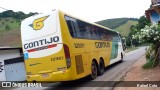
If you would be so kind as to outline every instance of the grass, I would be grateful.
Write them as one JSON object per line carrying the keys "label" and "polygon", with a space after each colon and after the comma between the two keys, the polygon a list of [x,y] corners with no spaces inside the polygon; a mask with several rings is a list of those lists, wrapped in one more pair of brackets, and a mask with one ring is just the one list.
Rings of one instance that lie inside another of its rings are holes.
{"label": "grass", "polygon": [[0,21],[0,32],[5,32],[6,31],[5,26],[7,25],[11,28],[8,30],[16,30],[20,28],[20,21],[15,20],[17,19],[9,18],[1,18]]}
{"label": "grass", "polygon": [[[15,47],[20,46],[21,41],[20,40],[20,21],[10,17],[11,18],[0,18],[0,38],[1,44],[0,42],[0,47],[6,46]],[[8,25],[8,29],[7,30],[6,25]]]}
{"label": "grass", "polygon": [[155,67],[153,67],[154,63],[154,60],[147,60],[147,62],[141,67],[144,69],[151,69]]}
{"label": "grass", "polygon": [[121,36],[128,36],[128,35],[130,31],[130,27],[131,25],[135,25],[139,23],[136,21],[128,20],[130,21],[128,21],[122,25],[116,28],[115,30],[117,30],[119,32],[121,32],[119,33],[123,35]]}

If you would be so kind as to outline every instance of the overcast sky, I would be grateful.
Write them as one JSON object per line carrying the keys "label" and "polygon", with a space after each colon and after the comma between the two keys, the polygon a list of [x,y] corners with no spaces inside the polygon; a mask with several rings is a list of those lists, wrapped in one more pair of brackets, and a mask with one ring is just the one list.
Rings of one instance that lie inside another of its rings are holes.
{"label": "overcast sky", "polygon": [[[18,11],[22,11],[26,13],[33,12],[40,12],[38,13],[46,12],[50,11],[56,8],[58,8],[68,13],[80,18],[93,22],[102,20],[107,19],[113,18],[130,17],[138,18],[143,15],[144,15],[145,11],[146,10],[148,9],[151,3],[151,0],[0,0],[0,7],[2,7],[11,10]],[[0,9],[1,12],[3,10],[1,9]]]}

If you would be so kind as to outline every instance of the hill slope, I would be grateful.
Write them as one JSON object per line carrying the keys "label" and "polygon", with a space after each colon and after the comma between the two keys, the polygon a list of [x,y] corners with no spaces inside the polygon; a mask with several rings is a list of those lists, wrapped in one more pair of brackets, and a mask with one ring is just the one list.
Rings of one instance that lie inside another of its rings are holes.
{"label": "hill slope", "polygon": [[120,26],[114,29],[116,30],[123,36],[128,36],[128,33],[129,35],[131,25],[135,25],[138,24],[138,21],[128,20],[127,22]]}
{"label": "hill slope", "polygon": [[130,26],[132,25],[136,25],[138,23],[138,19],[132,18],[117,18],[113,19],[109,19],[96,22],[97,23],[106,27],[119,31],[123,36],[127,36],[129,34],[130,30]]}
{"label": "hill slope", "polygon": [[19,46],[21,42],[20,39],[20,20],[12,19],[14,18],[11,17],[7,18],[0,18],[0,43],[1,41],[0,46],[1,47],[5,46],[6,48],[6,46],[15,47]]}
{"label": "hill slope", "polygon": [[121,25],[125,24],[126,22],[130,20],[134,21],[138,21],[138,19],[134,18],[117,18],[113,19],[108,19],[96,22],[96,23],[104,26],[109,28],[114,29],[120,26]]}
{"label": "hill slope", "polygon": [[25,14],[22,12],[14,12],[11,10],[7,11],[5,11],[1,13],[0,14],[0,47],[7,47],[5,46],[13,47],[17,47],[21,45],[21,39],[20,34],[21,36],[20,31],[20,26],[21,20],[35,14],[36,14],[38,13],[33,13]]}

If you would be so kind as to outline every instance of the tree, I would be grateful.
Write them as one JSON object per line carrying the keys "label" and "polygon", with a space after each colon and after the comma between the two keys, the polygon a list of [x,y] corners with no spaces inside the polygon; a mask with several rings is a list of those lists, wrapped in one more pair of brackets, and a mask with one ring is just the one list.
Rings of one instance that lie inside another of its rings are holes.
{"label": "tree", "polygon": [[[139,33],[138,31],[135,35],[131,36],[133,37],[133,39],[139,40],[137,41],[145,43],[150,43],[151,45],[150,44],[151,49],[149,52],[148,50],[146,54],[147,58],[146,56],[147,59],[155,61],[155,64],[158,65],[160,58],[160,35],[159,37],[160,33],[160,25],[156,24],[154,24],[150,26],[145,26],[145,28],[141,29]],[[150,57],[154,57],[152,58],[148,58],[148,56]]]}
{"label": "tree", "polygon": [[130,28],[130,33],[129,33],[127,38],[129,39],[126,39],[130,41],[127,41],[127,45],[129,45],[130,47],[131,43],[130,45],[131,41],[130,42],[131,38],[132,40],[133,45],[137,46],[141,44],[142,43],[138,42],[138,39],[133,39],[132,39],[132,35],[134,35],[138,32],[140,32],[140,30],[144,28],[146,25],[150,26],[150,21],[148,20],[147,19],[145,16],[141,16],[138,21],[138,24],[136,25],[132,25]]}
{"label": "tree", "polygon": [[36,13],[32,13],[26,14],[21,11],[17,12],[15,12],[11,10],[6,10],[8,11],[5,11],[1,13],[0,14],[0,18],[1,18],[14,17],[12,18],[21,20],[26,18],[35,14],[38,14]]}

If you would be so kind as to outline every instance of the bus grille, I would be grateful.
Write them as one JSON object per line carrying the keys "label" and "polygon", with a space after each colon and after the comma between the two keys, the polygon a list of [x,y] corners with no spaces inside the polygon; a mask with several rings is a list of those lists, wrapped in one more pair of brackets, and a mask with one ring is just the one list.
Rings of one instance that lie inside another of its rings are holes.
{"label": "bus grille", "polygon": [[76,55],[75,58],[76,65],[77,75],[83,73],[84,71],[82,58],[82,55]]}

